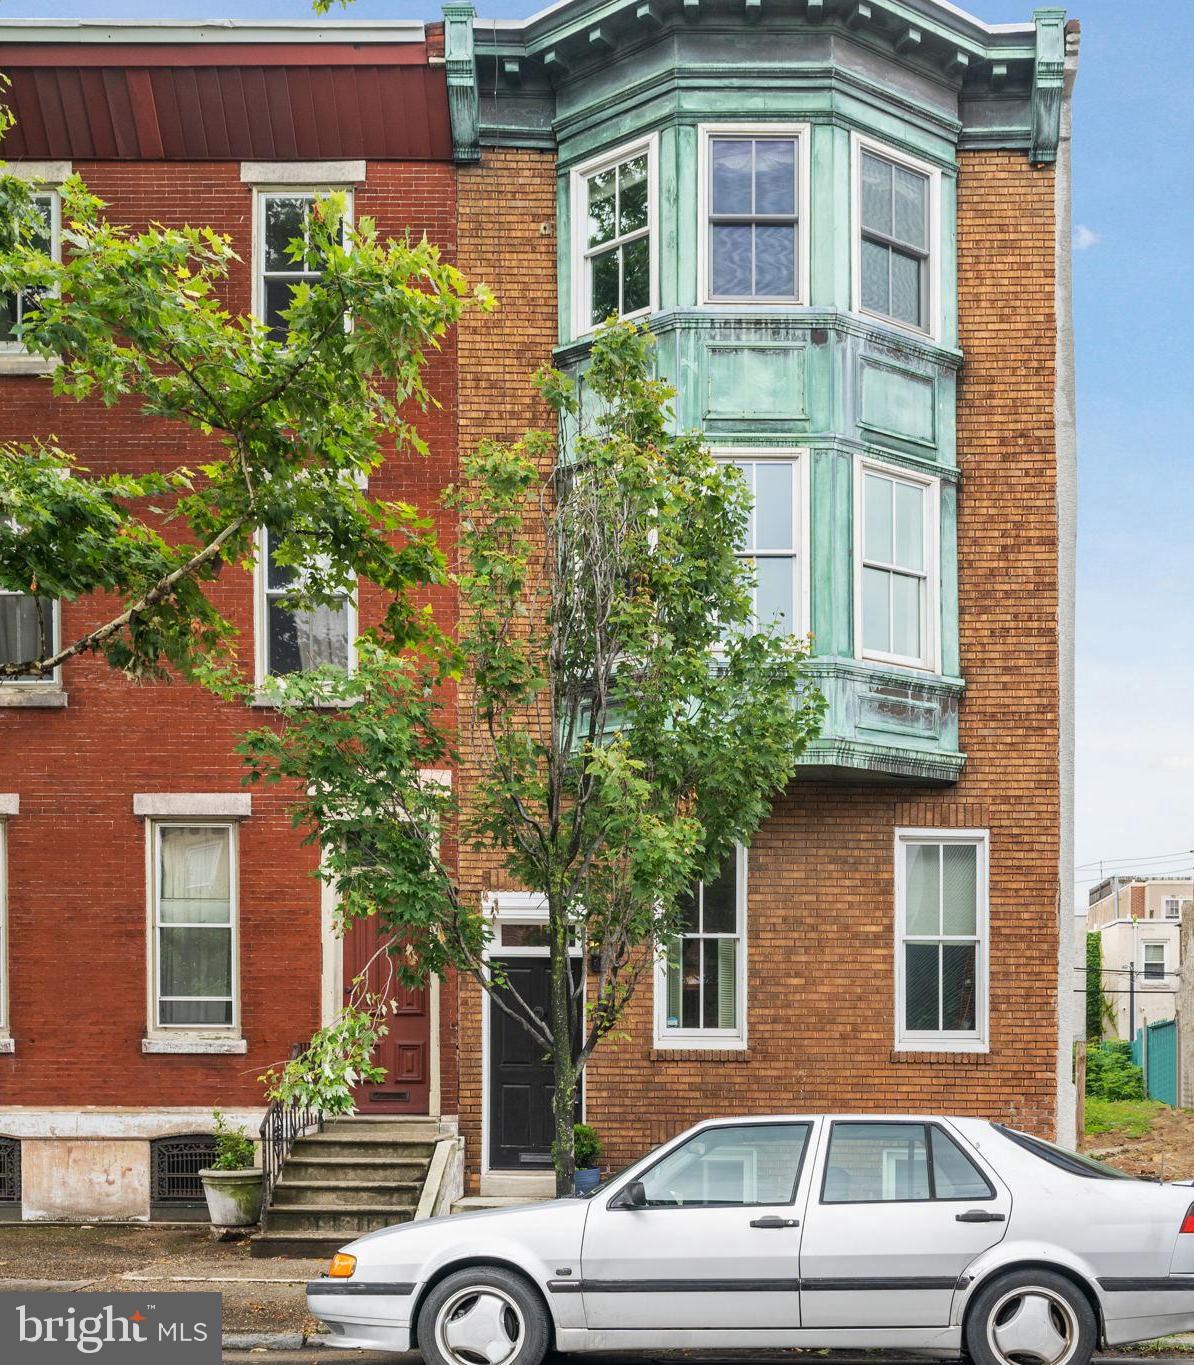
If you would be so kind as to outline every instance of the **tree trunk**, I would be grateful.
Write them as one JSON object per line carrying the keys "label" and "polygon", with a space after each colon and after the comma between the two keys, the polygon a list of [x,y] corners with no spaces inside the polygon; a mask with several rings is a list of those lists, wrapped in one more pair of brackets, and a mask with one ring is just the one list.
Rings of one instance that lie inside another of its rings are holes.
{"label": "tree trunk", "polygon": [[550,1000],[554,1084],[553,1107],[554,1128],[553,1161],[556,1177],[556,1196],[563,1197],[572,1194],[575,1167],[574,1144],[575,1101],[578,1080],[569,1007],[569,996],[573,984],[566,923],[561,919],[551,927]]}

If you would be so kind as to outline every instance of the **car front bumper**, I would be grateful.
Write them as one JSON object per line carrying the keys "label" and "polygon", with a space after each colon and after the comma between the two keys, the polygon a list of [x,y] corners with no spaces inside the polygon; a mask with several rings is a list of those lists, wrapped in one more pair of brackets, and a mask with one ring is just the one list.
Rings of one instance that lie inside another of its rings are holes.
{"label": "car front bumper", "polygon": [[396,1352],[411,1350],[412,1327],[411,1320],[415,1287],[413,1283],[387,1284],[347,1279],[341,1281],[326,1279],[307,1283],[306,1294],[308,1311],[328,1328],[327,1333],[317,1339],[325,1346],[347,1349],[369,1349]]}

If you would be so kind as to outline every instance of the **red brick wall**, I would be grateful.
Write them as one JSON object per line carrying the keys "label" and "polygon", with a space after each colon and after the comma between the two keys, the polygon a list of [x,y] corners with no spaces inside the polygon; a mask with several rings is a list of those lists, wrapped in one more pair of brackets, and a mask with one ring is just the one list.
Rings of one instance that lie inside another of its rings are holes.
{"label": "red brick wall", "polygon": [[[132,685],[95,659],[81,659],[63,668],[70,706],[65,710],[0,709],[0,791],[20,794],[20,815],[8,821],[9,978],[15,1055],[0,1057],[0,1105],[249,1105],[261,1101],[256,1076],[319,1025],[320,891],[312,849],[300,850],[279,791],[253,791],[253,815],[240,826],[240,984],[247,1057],[142,1056],[141,1045],[147,1027],[145,824],[132,815],[133,792],[239,791],[243,767],[232,748],[239,734],[269,714],[219,702],[193,686]],[[138,227],[149,222],[207,224],[230,234],[242,260],[229,277],[229,305],[247,311],[250,300],[252,192],[228,164],[75,163],[88,185],[108,203],[109,218]],[[139,469],[198,457],[204,444],[181,427],[143,417],[129,404],[113,410],[51,397],[46,380],[0,376],[0,442],[53,434],[91,470]],[[375,217],[382,235],[427,234],[452,259],[456,244],[455,170],[450,165],[371,163],[355,194],[355,213]],[[451,337],[431,361],[429,384],[442,405],[418,420],[432,455],[398,454],[370,480],[375,497],[410,500],[433,512],[438,490],[456,474],[456,341]],[[252,589],[249,575],[226,569],[214,596],[241,633],[241,655],[252,668]],[[64,639],[101,622],[111,604],[92,600],[63,605]],[[445,1058],[454,1058],[455,1006],[450,982],[443,999]],[[362,625],[380,616],[380,598],[366,586],[361,593]],[[444,1073],[444,1108],[456,1107],[454,1070]],[[435,599],[442,621],[451,622],[452,597],[441,589]],[[440,517],[440,529],[450,549],[451,525]]]}

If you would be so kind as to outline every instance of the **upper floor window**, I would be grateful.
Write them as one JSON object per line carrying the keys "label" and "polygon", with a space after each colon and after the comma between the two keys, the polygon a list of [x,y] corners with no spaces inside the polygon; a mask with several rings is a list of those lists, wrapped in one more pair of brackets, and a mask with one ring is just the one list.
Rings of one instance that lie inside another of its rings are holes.
{"label": "upper floor window", "polygon": [[[19,351],[24,349],[18,328],[27,320],[31,311],[36,309],[40,291],[32,288],[10,293],[0,293],[0,350]],[[59,198],[56,191],[50,190],[32,194],[32,201],[36,209],[40,224],[31,244],[56,259],[60,258],[60,219]]]}
{"label": "upper floor window", "polygon": [[[58,647],[58,604],[52,599],[24,594],[0,588],[0,663],[17,663],[40,659],[54,653]],[[56,674],[31,673],[13,678],[0,678],[0,683],[56,683]]]}
{"label": "upper floor window", "polygon": [[276,557],[269,532],[262,530],[259,540],[259,660],[261,676],[282,676],[329,666],[347,670],[352,669],[356,619],[355,601],[347,592],[334,604],[300,607],[293,604],[288,595],[301,580],[302,568],[280,563]]}
{"label": "upper floor window", "polygon": [[860,529],[856,544],[859,651],[861,657],[924,668],[934,667],[936,650],[935,601],[937,490],[935,481],[891,473],[886,467],[858,465],[859,491],[855,516]]}
{"label": "upper floor window", "polygon": [[1157,942],[1143,944],[1143,974],[1145,979],[1156,980],[1163,980],[1166,974],[1166,955],[1164,943]]}
{"label": "upper floor window", "polygon": [[650,312],[654,297],[654,174],[655,146],[653,138],[573,171],[572,209],[575,223],[574,246],[578,267],[574,276],[574,331],[586,333],[611,317],[634,318]]}
{"label": "upper floor window", "polygon": [[[284,339],[287,329],[282,313],[290,307],[294,289],[301,284],[315,285],[322,278],[323,262],[311,242],[311,220],[315,205],[326,191],[286,190],[257,192],[255,312],[268,326],[273,339]],[[296,258],[289,249],[295,240],[304,243],[303,254]]]}
{"label": "upper floor window", "polygon": [[897,831],[896,858],[896,911],[897,1045],[915,1050],[959,1049],[982,1050],[987,1044],[988,930],[988,841],[986,831]]}
{"label": "upper floor window", "polygon": [[745,1036],[745,976],[746,850],[740,846],[725,860],[715,880],[697,885],[684,900],[679,932],[667,943],[661,966],[663,984],[656,992],[656,1039],[661,1045],[740,1046]]}
{"label": "upper floor window", "polygon": [[864,311],[927,333],[935,332],[934,315],[935,308],[933,226],[936,216],[937,173],[924,165],[885,149],[881,151],[864,142],[856,142],[856,306]]}
{"label": "upper floor window", "polygon": [[1167,919],[1180,919],[1180,901],[1178,897],[1172,896],[1164,899],[1164,914]]}
{"label": "upper floor window", "polygon": [[806,139],[792,132],[781,134],[726,125],[705,128],[704,193],[707,239],[705,251],[705,299],[709,302],[798,302],[805,295],[802,286],[805,246],[801,241],[801,199],[806,172],[800,163]]}
{"label": "upper floor window", "polygon": [[751,563],[755,573],[753,625],[761,627],[775,626],[784,633],[797,633],[802,629],[803,573],[801,546],[803,517],[802,462],[799,457],[780,458],[776,457],[756,458],[735,455],[731,462],[740,469],[753,497],[752,511],[739,557]]}

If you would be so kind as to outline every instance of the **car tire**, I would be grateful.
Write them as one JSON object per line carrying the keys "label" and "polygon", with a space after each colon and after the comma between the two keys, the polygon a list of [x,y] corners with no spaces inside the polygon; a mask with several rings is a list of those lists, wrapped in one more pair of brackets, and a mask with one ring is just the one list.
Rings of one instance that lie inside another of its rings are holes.
{"label": "car tire", "polygon": [[963,1348],[975,1365],[1088,1365],[1099,1340],[1097,1316],[1086,1295],[1069,1278],[1052,1271],[1027,1268],[1000,1275],[982,1287],[967,1310]]}
{"label": "car tire", "polygon": [[419,1308],[416,1324],[416,1343],[427,1365],[540,1365],[549,1347],[551,1336],[548,1314],[535,1287],[519,1273],[497,1266],[478,1265],[453,1272],[433,1287]]}

